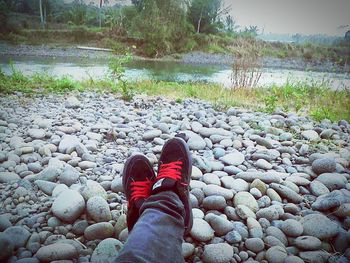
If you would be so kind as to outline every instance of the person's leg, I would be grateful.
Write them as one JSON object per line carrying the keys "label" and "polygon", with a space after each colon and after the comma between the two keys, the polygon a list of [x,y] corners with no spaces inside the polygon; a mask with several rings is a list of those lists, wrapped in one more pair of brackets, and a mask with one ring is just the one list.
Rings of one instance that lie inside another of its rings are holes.
{"label": "person's leg", "polygon": [[122,263],[130,262],[135,263],[155,263],[170,262],[179,263],[184,262],[182,255],[182,239],[183,235],[189,233],[193,222],[191,206],[189,198],[189,184],[192,167],[192,159],[186,142],[180,138],[172,138],[163,147],[158,166],[158,176],[153,180],[154,174],[149,161],[143,156],[139,155],[129,158],[124,168],[123,175],[123,185],[125,194],[128,201],[128,213],[127,215],[128,227],[130,235],[122,250],[115,260],[115,262]]}
{"label": "person's leg", "polygon": [[172,191],[164,191],[151,196],[145,201],[140,210],[140,217],[130,233],[126,242],[122,250],[114,262],[123,263],[129,262],[134,263],[160,263],[169,262],[180,263],[184,262],[182,254],[182,240],[184,232],[184,207],[177,194]]}

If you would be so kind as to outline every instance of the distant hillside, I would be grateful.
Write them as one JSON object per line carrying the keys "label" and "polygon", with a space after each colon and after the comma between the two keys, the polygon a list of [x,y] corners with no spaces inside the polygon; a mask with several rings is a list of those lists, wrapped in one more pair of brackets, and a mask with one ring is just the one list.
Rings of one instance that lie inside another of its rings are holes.
{"label": "distant hillside", "polygon": [[[117,4],[122,5],[129,5],[131,4],[131,0],[103,0],[103,6],[113,6]],[[86,3],[84,4],[91,5],[99,6],[100,2],[100,0],[84,0],[82,1]],[[64,0],[64,2],[69,3],[74,2],[74,0]]]}

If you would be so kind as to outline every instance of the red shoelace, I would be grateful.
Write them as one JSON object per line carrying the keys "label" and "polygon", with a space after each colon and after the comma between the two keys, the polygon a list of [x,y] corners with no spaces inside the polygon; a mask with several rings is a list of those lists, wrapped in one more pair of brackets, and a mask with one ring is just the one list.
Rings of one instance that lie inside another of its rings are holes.
{"label": "red shoelace", "polygon": [[160,167],[159,172],[157,177],[157,181],[163,178],[168,178],[176,180],[176,181],[181,180],[181,173],[182,165],[182,161],[176,161],[168,163],[164,164],[161,164]]}
{"label": "red shoelace", "polygon": [[[145,181],[139,181],[131,182],[130,187],[131,185],[131,196],[128,205],[133,202],[137,200],[142,198],[146,198],[150,196],[153,182],[148,178],[147,177]],[[165,164],[161,164],[157,178],[157,180],[165,178],[169,178],[177,181],[182,179],[181,178],[182,161],[177,161]]]}
{"label": "red shoelace", "polygon": [[141,198],[146,198],[150,196],[151,192],[152,181],[148,178],[147,177],[145,181],[139,181],[131,182],[130,187],[131,185],[131,196],[129,204]]}

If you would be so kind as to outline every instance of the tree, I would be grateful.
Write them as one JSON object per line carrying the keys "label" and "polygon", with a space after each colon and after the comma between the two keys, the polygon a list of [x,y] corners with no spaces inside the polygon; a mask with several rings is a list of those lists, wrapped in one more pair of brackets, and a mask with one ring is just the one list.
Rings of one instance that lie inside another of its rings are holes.
{"label": "tree", "polygon": [[83,0],[74,0],[73,6],[72,7],[70,11],[69,9],[68,16],[69,18],[72,23],[76,25],[82,25],[86,22],[87,16],[87,7]]}
{"label": "tree", "polygon": [[186,18],[186,4],[184,0],[143,0],[138,3],[136,17],[132,17],[133,21],[128,32],[128,34],[135,38],[142,39],[145,46],[144,50],[147,55],[152,56],[160,56],[171,52],[172,51],[176,50],[187,37],[191,29],[188,25]]}
{"label": "tree", "polygon": [[[43,13],[43,5],[42,0],[39,0],[40,17],[41,23],[42,28],[45,29],[45,23],[46,15],[46,11],[44,11]],[[45,16],[44,17],[44,12],[45,12]]]}
{"label": "tree", "polygon": [[141,0],[131,0],[132,4],[136,6],[134,7],[137,7],[137,9],[141,10],[142,4],[143,1]]}
{"label": "tree", "polygon": [[0,28],[0,32],[6,31],[4,32],[6,32],[8,28],[7,27],[7,22],[9,10],[10,10],[8,4],[6,2],[2,1],[0,1],[0,21],[3,21],[2,27]]}
{"label": "tree", "polygon": [[222,24],[220,20],[220,16],[227,13],[230,7],[223,7],[222,0],[193,0],[189,2],[188,11],[188,18],[195,28],[197,33],[215,33]]}
{"label": "tree", "polygon": [[231,15],[227,15],[225,18],[225,27],[227,31],[227,32],[231,33],[235,32],[238,28],[239,27],[236,23],[236,22]]}
{"label": "tree", "polygon": [[243,32],[243,33],[250,37],[256,37],[258,34],[258,28],[259,27],[250,25],[249,27],[245,27],[245,28]]}

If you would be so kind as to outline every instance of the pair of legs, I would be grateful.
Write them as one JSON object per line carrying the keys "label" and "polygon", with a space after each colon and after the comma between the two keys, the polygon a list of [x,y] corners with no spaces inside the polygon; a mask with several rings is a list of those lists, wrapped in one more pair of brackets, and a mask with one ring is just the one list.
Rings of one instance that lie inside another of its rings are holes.
{"label": "pair of legs", "polygon": [[128,203],[127,221],[129,232],[129,236],[123,248],[117,257],[114,262],[123,263],[144,263],[148,262],[157,263],[169,262],[180,263],[184,262],[182,255],[182,242],[183,236],[189,232],[192,226],[192,213],[189,198],[189,184],[192,166],[192,161],[188,147],[182,138],[172,138],[163,147],[158,166],[158,176],[156,176],[150,163],[144,155],[138,154],[130,157],[125,165],[123,173],[123,182],[124,190]]}

